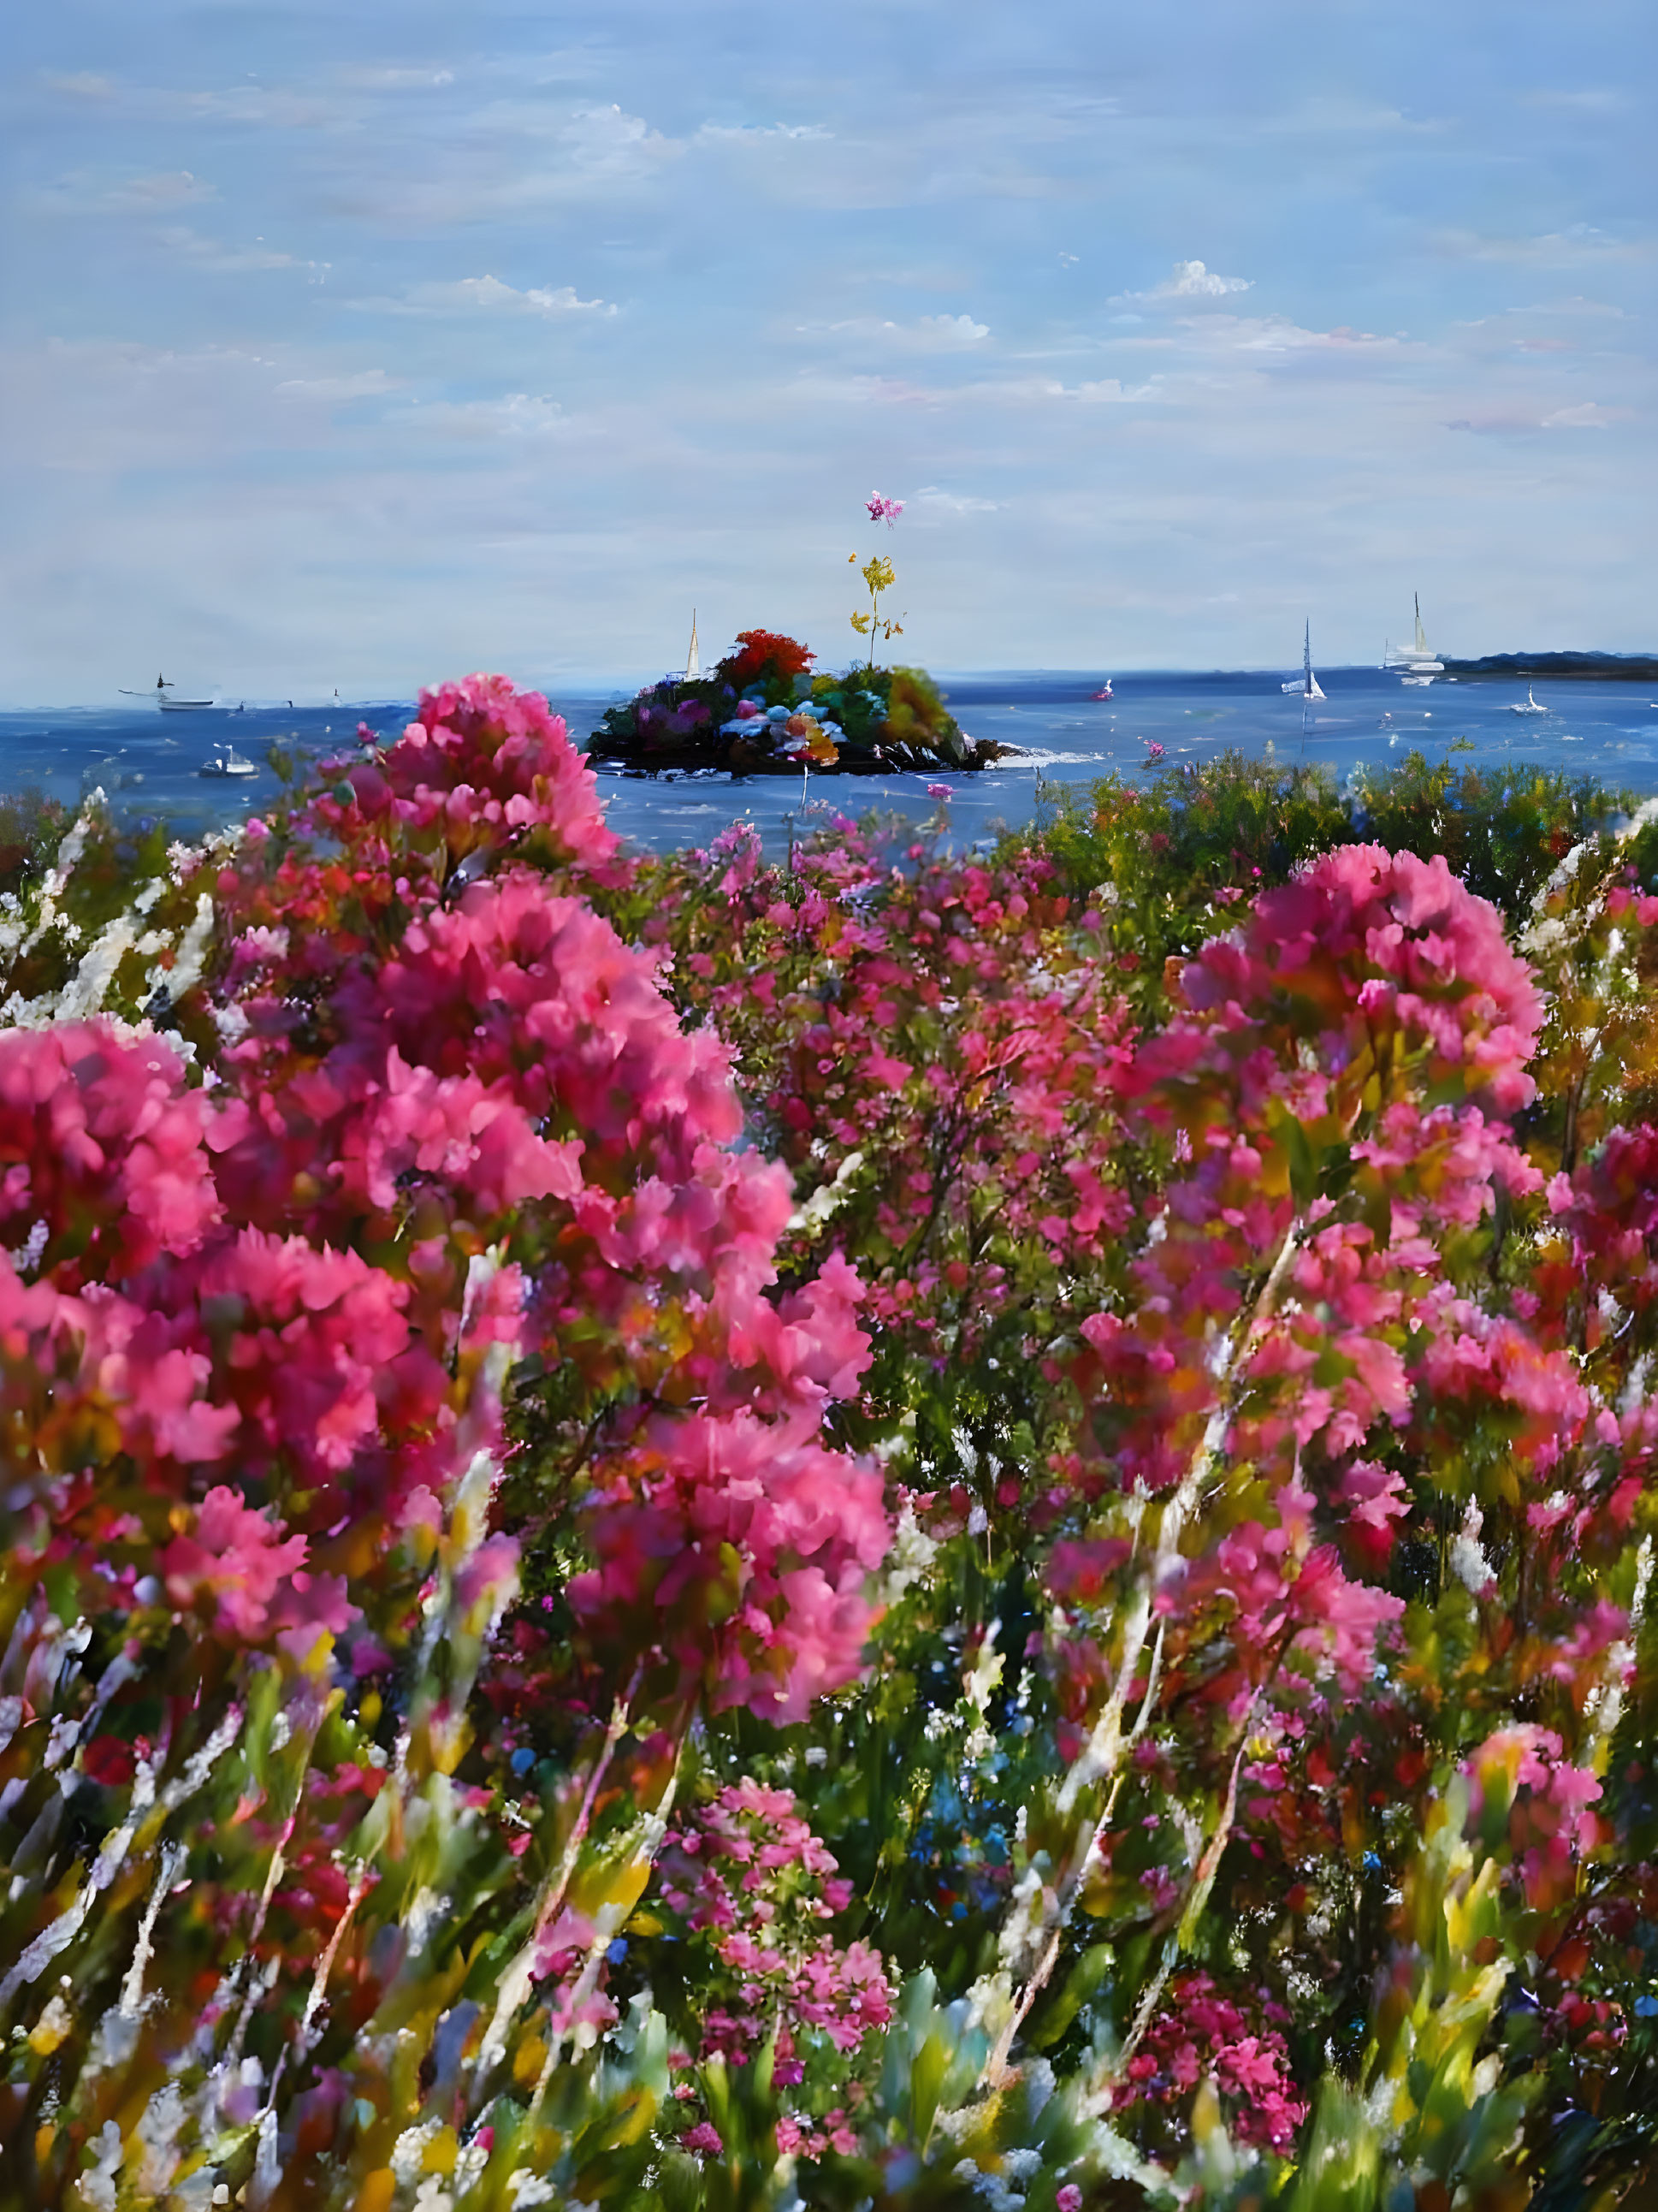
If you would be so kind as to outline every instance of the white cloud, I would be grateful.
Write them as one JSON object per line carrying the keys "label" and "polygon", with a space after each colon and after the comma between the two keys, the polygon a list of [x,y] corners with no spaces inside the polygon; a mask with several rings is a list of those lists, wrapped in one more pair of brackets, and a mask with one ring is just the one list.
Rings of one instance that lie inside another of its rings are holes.
{"label": "white cloud", "polygon": [[1145,296],[1154,299],[1188,299],[1223,296],[1251,289],[1251,280],[1224,276],[1209,270],[1202,261],[1195,259],[1175,264],[1171,276]]}
{"label": "white cloud", "polygon": [[556,288],[529,288],[520,291],[486,273],[483,277],[462,279],[452,287],[432,287],[433,291],[444,291],[459,302],[486,309],[505,309],[531,312],[546,317],[581,313],[612,317],[617,311],[615,305],[597,298],[584,301],[569,284]]}
{"label": "white cloud", "polygon": [[116,213],[155,214],[217,198],[216,187],[185,169],[113,179],[84,171],[72,173],[36,195],[36,204],[47,211],[76,214]]}
{"label": "white cloud", "polygon": [[1321,94],[1309,99],[1300,108],[1290,113],[1266,120],[1263,127],[1269,133],[1330,132],[1349,135],[1376,132],[1418,134],[1439,132],[1450,127],[1446,119],[1411,117],[1397,107],[1339,94]]}
{"label": "white cloud", "polygon": [[780,122],[764,125],[724,125],[705,122],[695,135],[699,141],[714,143],[759,145],[769,141],[824,141],[835,135],[823,125],[814,124],[793,125]]}
{"label": "white cloud", "polygon": [[1592,401],[1562,406],[1540,417],[1533,412],[1522,412],[1515,408],[1489,410],[1448,422],[1444,427],[1451,430],[1482,435],[1533,435],[1540,430],[1564,429],[1605,429],[1628,417],[1630,410],[1608,408]]}
{"label": "white cloud", "polygon": [[428,431],[440,430],[471,437],[539,437],[566,431],[570,426],[561,404],[549,397],[519,392],[496,398],[458,402],[439,402],[410,410],[404,420]]}
{"label": "white cloud", "polygon": [[1249,319],[1220,316],[1194,320],[1187,325],[1195,338],[1228,350],[1266,354],[1288,354],[1324,349],[1341,353],[1395,350],[1402,344],[1399,337],[1380,336],[1340,325],[1327,331],[1308,329],[1279,317]]}
{"label": "white cloud", "polygon": [[401,388],[399,384],[387,376],[383,369],[374,368],[348,374],[284,380],[276,386],[277,396],[301,401],[315,401],[335,404],[388,393]]}
{"label": "white cloud", "polygon": [[800,336],[815,337],[828,335],[847,337],[866,343],[879,343],[898,345],[912,350],[957,350],[981,344],[990,334],[989,327],[966,313],[925,315],[903,322],[872,317],[850,318],[827,324],[802,324],[795,326]]}
{"label": "white cloud", "polygon": [[412,90],[448,87],[455,82],[454,71],[447,68],[384,66],[346,71],[343,82],[369,92]]}
{"label": "white cloud", "polygon": [[929,485],[914,494],[910,503],[918,513],[930,513],[956,516],[1001,511],[1003,502],[972,495],[953,494]]}
{"label": "white cloud", "polygon": [[233,246],[180,224],[163,227],[157,234],[166,246],[197,266],[218,274],[303,268],[311,271],[318,282],[329,264],[301,260],[289,252],[268,248],[261,239],[246,246]]}
{"label": "white cloud", "polygon": [[690,141],[670,137],[616,105],[559,111],[537,99],[491,103],[469,115],[458,146],[446,143],[440,133],[408,161],[353,167],[342,182],[339,201],[353,218],[430,234],[440,228],[501,221],[521,222],[541,210],[562,204],[596,204],[612,223],[630,200],[650,197],[650,187],[686,155]]}
{"label": "white cloud", "polygon": [[1081,382],[1071,392],[1061,386],[1054,388],[1059,397],[1072,397],[1086,404],[1132,404],[1157,396],[1155,383],[1150,382],[1136,386],[1125,386],[1116,378]]}
{"label": "white cloud", "polygon": [[1619,417],[1621,410],[1609,410],[1592,401],[1561,408],[1543,417],[1542,427],[1546,428],[1606,428]]}
{"label": "white cloud", "polygon": [[1441,252],[1453,257],[1482,260],[1561,265],[1650,258],[1655,248],[1652,239],[1622,239],[1596,226],[1580,222],[1562,230],[1527,237],[1495,236],[1467,230],[1443,230],[1434,241]]}
{"label": "white cloud", "polygon": [[108,100],[117,89],[113,81],[106,76],[88,71],[64,74],[46,74],[44,81],[49,89],[63,96],[97,101]]}
{"label": "white cloud", "polygon": [[617,314],[617,307],[599,298],[582,299],[573,286],[517,289],[488,273],[482,276],[450,282],[438,281],[416,285],[400,296],[361,298],[344,303],[359,311],[407,316],[440,317],[475,311],[538,316],[544,319],[575,315],[610,318]]}
{"label": "white cloud", "polygon": [[1594,301],[1582,295],[1576,295],[1564,300],[1533,303],[1525,306],[1510,307],[1506,312],[1511,314],[1544,314],[1627,319],[1626,310],[1616,305]]}

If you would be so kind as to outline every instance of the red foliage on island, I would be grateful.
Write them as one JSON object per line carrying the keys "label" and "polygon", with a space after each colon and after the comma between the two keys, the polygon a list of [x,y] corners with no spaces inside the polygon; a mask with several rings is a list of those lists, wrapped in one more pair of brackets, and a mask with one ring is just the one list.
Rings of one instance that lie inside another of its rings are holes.
{"label": "red foliage on island", "polygon": [[753,628],[737,634],[736,643],[738,650],[719,663],[720,676],[739,689],[762,680],[768,684],[808,673],[817,653],[786,635]]}

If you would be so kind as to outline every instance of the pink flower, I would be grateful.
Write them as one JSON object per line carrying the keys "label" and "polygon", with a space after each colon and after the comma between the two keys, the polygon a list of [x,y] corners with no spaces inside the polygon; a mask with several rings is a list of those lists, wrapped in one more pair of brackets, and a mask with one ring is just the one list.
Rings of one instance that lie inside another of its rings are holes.
{"label": "pink flower", "polygon": [[877,491],[873,493],[865,503],[871,519],[877,522],[885,520],[890,529],[904,510],[904,502],[884,497]]}
{"label": "pink flower", "polygon": [[221,1632],[246,1642],[261,1642],[279,1616],[271,1611],[272,1601],[302,1565],[309,1548],[304,1534],[282,1537],[279,1526],[246,1504],[238,1492],[222,1484],[209,1492],[197,1516],[192,1533],[176,1537],[161,1553],[157,1563],[173,1605],[185,1608],[204,1595],[216,1599],[216,1626]]}

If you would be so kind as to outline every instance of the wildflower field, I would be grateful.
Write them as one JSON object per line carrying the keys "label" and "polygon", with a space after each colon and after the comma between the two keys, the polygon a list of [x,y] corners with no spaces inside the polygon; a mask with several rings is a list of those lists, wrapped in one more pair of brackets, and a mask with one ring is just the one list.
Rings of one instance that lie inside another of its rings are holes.
{"label": "wildflower field", "polygon": [[745,830],[667,860],[621,849],[582,757],[538,697],[481,677],[429,695],[410,729],[299,777],[282,810],[204,848],[9,802],[0,811],[0,2202],[15,2206],[891,2212],[1284,2206],[1295,2212],[1557,2212],[1658,2203],[1658,1668],[1649,1592],[1658,1491],[1658,812],[1526,769],[1484,777],[1418,759],[1351,799],[1315,774],[1242,762],[1049,798],[1033,831],[957,855],[942,806],[926,830],[836,819],[780,869]]}

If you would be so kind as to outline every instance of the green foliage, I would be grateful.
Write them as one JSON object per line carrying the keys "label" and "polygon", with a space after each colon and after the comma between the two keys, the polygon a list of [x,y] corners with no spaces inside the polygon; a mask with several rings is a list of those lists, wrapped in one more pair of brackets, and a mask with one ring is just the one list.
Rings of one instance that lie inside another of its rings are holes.
{"label": "green foliage", "polygon": [[15,793],[0,794],[0,893],[17,893],[27,880],[38,876],[48,863],[70,823],[69,810],[33,787],[26,787]]}
{"label": "green foliage", "polygon": [[1365,772],[1358,781],[1354,802],[1354,830],[1390,848],[1441,854],[1473,890],[1517,920],[1564,854],[1633,800],[1607,793],[1591,780],[1521,763],[1482,766],[1457,763],[1454,747],[1436,763],[1414,750],[1399,765],[1380,773]]}

